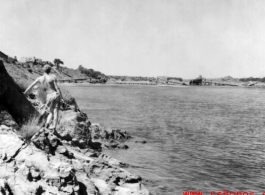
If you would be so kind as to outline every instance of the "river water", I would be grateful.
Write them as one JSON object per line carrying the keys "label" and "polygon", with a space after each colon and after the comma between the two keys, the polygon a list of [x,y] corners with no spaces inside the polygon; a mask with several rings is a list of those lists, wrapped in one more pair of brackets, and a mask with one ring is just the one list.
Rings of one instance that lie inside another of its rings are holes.
{"label": "river water", "polygon": [[[66,86],[77,100],[79,105],[88,115],[92,122],[99,122],[105,125],[128,131],[134,138],[126,143],[131,147],[127,150],[110,150],[104,152],[116,158],[133,166],[127,170],[142,177],[147,188],[155,195],[178,195],[185,191],[201,191],[208,195],[210,191],[252,191],[260,195],[265,189],[265,101],[265,90],[257,88],[213,87],[185,87],[121,85],[102,85],[76,84]],[[146,144],[135,143],[136,140],[147,140]]]}

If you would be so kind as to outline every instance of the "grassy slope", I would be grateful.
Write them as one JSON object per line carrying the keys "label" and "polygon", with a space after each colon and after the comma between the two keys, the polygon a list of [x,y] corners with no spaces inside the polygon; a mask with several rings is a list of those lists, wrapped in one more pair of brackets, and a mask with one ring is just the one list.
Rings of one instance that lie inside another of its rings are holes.
{"label": "grassy slope", "polygon": [[38,74],[34,72],[29,72],[28,69],[24,68],[21,66],[10,63],[6,63],[3,59],[4,63],[4,65],[6,69],[9,74],[14,80],[22,89],[23,90],[33,82],[40,74]]}
{"label": "grassy slope", "polygon": [[62,67],[62,72],[65,73],[65,76],[69,76],[68,75],[72,77],[73,78],[83,78],[88,77],[84,74],[83,74],[80,72],[74,69],[69,68],[65,67]]}
{"label": "grassy slope", "polygon": [[[34,67],[33,72],[29,72],[27,68],[23,68],[21,65],[11,64],[13,63],[8,63],[3,60],[4,62],[4,64],[8,72],[12,77],[14,79],[27,79],[30,81],[32,81],[42,74],[43,71],[42,70],[41,66],[35,66],[35,69]],[[87,77],[87,76],[74,69],[68,68],[66,67],[62,67],[62,71],[65,78],[71,78],[69,77],[76,78],[82,78]],[[62,76],[57,74],[55,71],[51,71],[53,72],[51,73],[56,75],[58,79],[62,79]]]}
{"label": "grassy slope", "polygon": [[[20,87],[21,91],[25,91],[28,86],[38,77],[42,75],[42,68],[39,66],[35,66],[37,67],[32,70],[34,71],[29,71],[28,68],[24,68],[20,65],[17,65],[12,63],[8,63],[0,57],[0,60],[3,60],[5,68],[9,74]],[[87,77],[78,71],[70,68],[63,67],[63,72],[64,72],[74,78],[82,78]],[[63,96],[66,102],[71,103],[73,98],[70,93],[66,90],[64,86],[60,85],[60,88]],[[54,71],[51,73],[56,75],[58,79],[62,79],[62,76],[59,75]],[[65,75],[66,77],[64,78],[70,78]]]}

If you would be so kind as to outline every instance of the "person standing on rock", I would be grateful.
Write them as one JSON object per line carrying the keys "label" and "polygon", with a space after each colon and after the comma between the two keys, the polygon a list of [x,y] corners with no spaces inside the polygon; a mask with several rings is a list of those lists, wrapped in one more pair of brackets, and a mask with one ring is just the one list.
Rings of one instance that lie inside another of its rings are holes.
{"label": "person standing on rock", "polygon": [[[63,98],[59,87],[58,87],[56,75],[50,74],[51,70],[51,66],[50,65],[46,65],[43,67],[44,71],[44,72],[43,76],[38,77],[26,90],[23,94],[27,94],[36,84],[40,84],[43,89],[46,93],[47,97],[46,102],[46,108],[49,108],[49,114],[47,118],[47,120],[45,124],[45,127],[51,129],[56,129],[56,128],[58,121],[58,116],[60,103],[61,99],[63,102]],[[53,124],[54,125],[50,126],[49,125],[51,121],[53,117]]]}

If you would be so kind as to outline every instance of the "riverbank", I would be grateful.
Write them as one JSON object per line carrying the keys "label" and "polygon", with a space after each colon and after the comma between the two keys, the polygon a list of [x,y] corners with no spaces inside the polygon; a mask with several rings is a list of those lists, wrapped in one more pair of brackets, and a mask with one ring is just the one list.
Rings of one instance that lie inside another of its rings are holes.
{"label": "riverbank", "polygon": [[206,81],[200,84],[196,85],[190,85],[188,81],[185,82],[176,84],[160,84],[144,82],[108,82],[104,84],[113,85],[144,85],[151,86],[149,85],[156,86],[173,86],[177,87],[194,86],[210,86],[217,87],[221,86],[236,87],[254,87],[261,88],[265,87],[265,83],[263,82],[220,82]]}
{"label": "riverbank", "polygon": [[[5,66],[11,66],[15,69],[15,65],[9,64],[4,64],[0,61],[0,121],[0,185],[0,191],[16,195],[31,194],[59,194],[66,195],[109,194],[118,195],[137,194],[148,195],[148,191],[141,182],[142,178],[139,176],[131,174],[122,168],[129,165],[105,155],[101,152],[103,148],[115,148],[126,149],[125,141],[131,137],[123,130],[108,128],[99,124],[91,123],[86,114],[78,106],[77,102],[69,97],[69,105],[60,112],[60,121],[57,130],[53,132],[40,126],[38,122],[36,124],[24,123],[32,118],[31,114],[39,116],[40,103],[36,97],[32,96],[28,99],[21,93],[21,89],[14,81],[11,75],[7,73]],[[25,72],[28,70],[17,70],[33,80],[36,75]]]}

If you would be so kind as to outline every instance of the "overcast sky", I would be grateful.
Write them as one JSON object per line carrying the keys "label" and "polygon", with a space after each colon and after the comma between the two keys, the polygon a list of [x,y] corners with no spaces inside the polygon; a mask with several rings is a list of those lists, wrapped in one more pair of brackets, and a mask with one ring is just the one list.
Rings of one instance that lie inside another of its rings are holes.
{"label": "overcast sky", "polygon": [[27,57],[33,56],[51,61],[55,58],[59,58],[64,61],[66,66],[76,68],[80,65],[100,71],[108,75],[149,76],[173,76],[185,78],[193,78],[199,75],[210,78],[230,75],[234,77],[265,77],[265,0],[259,0],[44,0],[0,0],[0,50],[10,56]]}

